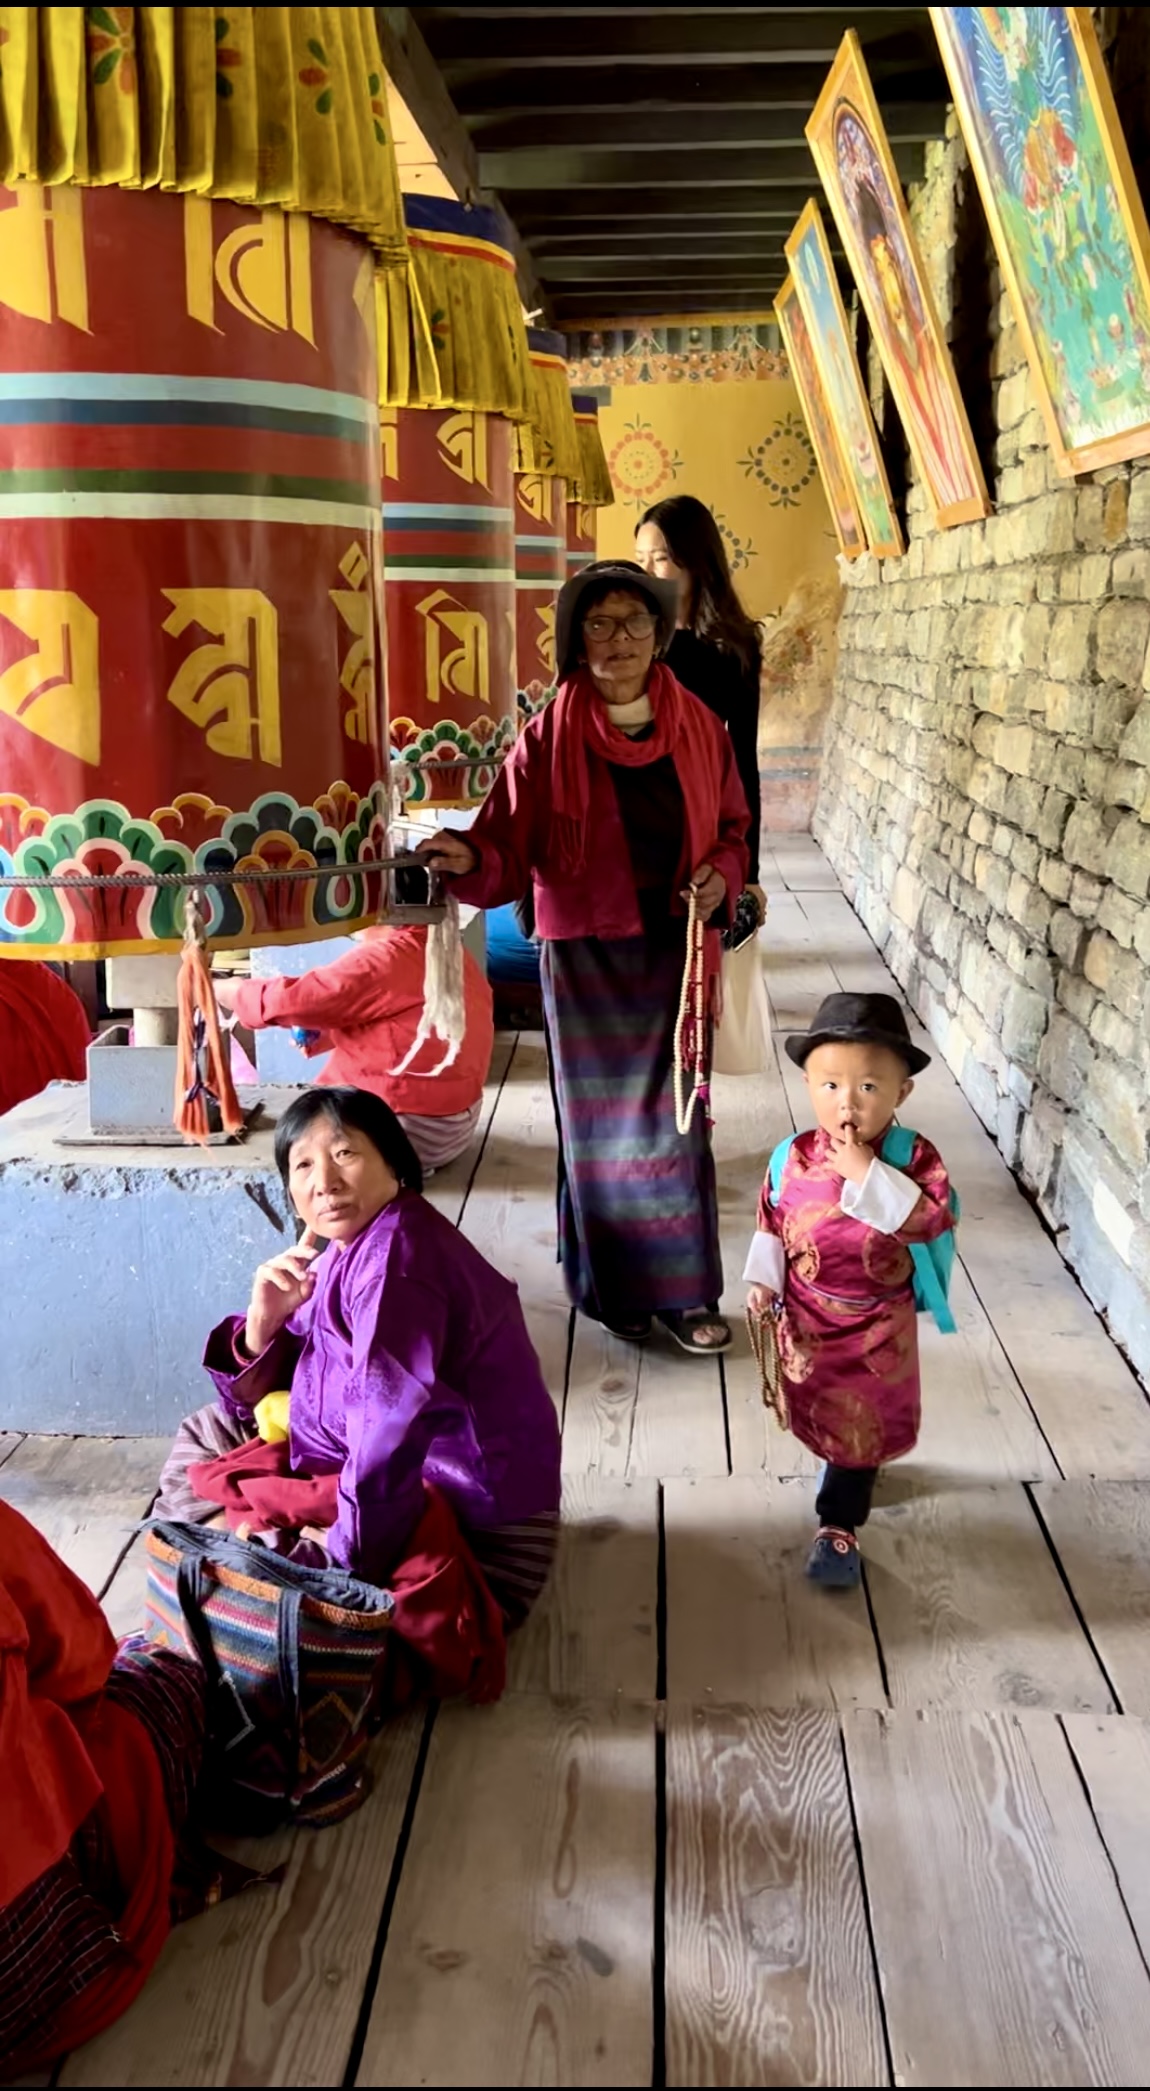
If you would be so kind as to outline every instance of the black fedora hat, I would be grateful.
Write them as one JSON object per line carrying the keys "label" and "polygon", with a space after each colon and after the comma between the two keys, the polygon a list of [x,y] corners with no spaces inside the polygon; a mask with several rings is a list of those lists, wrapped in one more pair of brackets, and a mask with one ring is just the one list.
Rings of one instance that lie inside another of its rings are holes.
{"label": "black fedora hat", "polygon": [[830,1043],[870,1043],[886,1047],[903,1059],[912,1077],[930,1065],[931,1056],[912,1044],[904,1010],[895,997],[882,994],[864,994],[841,992],[826,996],[808,1032],[790,1035],[785,1042],[785,1048],[791,1060],[802,1068],[811,1053],[822,1045]]}
{"label": "black fedora hat", "polygon": [[613,588],[635,593],[646,599],[659,623],[661,639],[664,643],[674,630],[678,607],[678,588],[675,582],[651,576],[635,562],[623,560],[593,562],[570,577],[562,587],[557,598],[555,635],[556,663],[560,679],[570,672],[575,663],[571,660],[581,621],[581,607],[586,594],[593,589],[605,592]]}

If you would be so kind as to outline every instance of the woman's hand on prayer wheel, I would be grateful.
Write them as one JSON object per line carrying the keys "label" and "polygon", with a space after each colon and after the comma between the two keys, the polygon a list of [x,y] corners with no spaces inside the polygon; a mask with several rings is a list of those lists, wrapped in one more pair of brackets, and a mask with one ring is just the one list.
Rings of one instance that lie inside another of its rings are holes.
{"label": "woman's hand on prayer wheel", "polygon": [[317,1281],[313,1263],[325,1246],[317,1234],[308,1228],[296,1247],[261,1265],[256,1272],[245,1325],[244,1344],[247,1353],[254,1358],[262,1354],[282,1327],[311,1297]]}
{"label": "woman's hand on prayer wheel", "polygon": [[452,830],[441,830],[432,838],[418,845],[418,853],[425,858],[431,869],[447,876],[463,876],[475,870],[478,863],[478,853],[464,835]]}
{"label": "woman's hand on prayer wheel", "polygon": [[[700,920],[706,923],[726,898],[726,883],[722,875],[709,864],[702,864],[693,872],[690,890],[694,895]],[[688,895],[685,891],[682,898],[687,899]]]}

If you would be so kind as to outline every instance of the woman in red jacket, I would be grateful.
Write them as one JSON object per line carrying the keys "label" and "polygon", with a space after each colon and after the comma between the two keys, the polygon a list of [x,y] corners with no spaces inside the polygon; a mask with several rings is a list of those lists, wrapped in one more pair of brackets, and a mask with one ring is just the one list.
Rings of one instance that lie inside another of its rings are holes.
{"label": "woman in red jacket", "polygon": [[467,836],[443,832],[425,847],[434,866],[455,877],[460,898],[490,908],[533,894],[560,1138],[560,1237],[566,1280],[575,1304],[627,1340],[642,1341],[656,1317],[688,1352],[711,1354],[727,1348],[731,1332],[716,1310],[723,1287],[713,1161],[704,1113],[695,1112],[686,1136],[675,1127],[673,1045],[684,973],[688,888],[708,924],[708,974],[718,972],[717,930],[746,883],[748,807],[723,725],[656,658],[674,630],[677,591],[630,562],[598,562],[570,579],[558,597],[556,643],[563,681],[556,699],[526,725]]}
{"label": "woman in red jacket", "polygon": [[320,1084],[364,1089],[380,1097],[394,1109],[426,1172],[444,1166],[466,1150],[476,1130],[494,1042],[493,995],[485,976],[468,950],[464,950],[465,1035],[457,1060],[437,1073],[446,1050],[437,1036],[426,1042],[405,1074],[394,1074],[412,1046],[423,1009],[427,927],[421,924],[367,929],[355,936],[356,950],[300,977],[216,983],[217,1000],[251,1030],[277,1025],[311,1033],[303,1048],[309,1059],[330,1052],[330,1061],[317,1078]]}

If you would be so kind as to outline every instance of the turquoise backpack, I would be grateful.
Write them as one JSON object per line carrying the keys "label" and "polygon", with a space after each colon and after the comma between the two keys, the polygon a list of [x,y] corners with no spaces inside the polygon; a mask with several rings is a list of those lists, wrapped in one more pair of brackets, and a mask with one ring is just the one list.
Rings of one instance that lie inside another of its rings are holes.
{"label": "turquoise backpack", "polygon": [[[949,1302],[949,1291],[956,1250],[956,1229],[960,1216],[960,1202],[953,1189],[949,1195],[953,1224],[950,1231],[932,1242],[910,1245],[914,1268],[914,1295],[917,1312],[930,1312],[942,1333],[957,1333],[957,1326]],[[894,1125],[883,1141],[881,1158],[894,1168],[906,1171],[911,1163],[917,1134],[909,1128]],[[780,1143],[772,1155],[769,1167],[769,1180],[772,1203],[777,1202],[787,1158],[796,1135],[792,1134]]]}

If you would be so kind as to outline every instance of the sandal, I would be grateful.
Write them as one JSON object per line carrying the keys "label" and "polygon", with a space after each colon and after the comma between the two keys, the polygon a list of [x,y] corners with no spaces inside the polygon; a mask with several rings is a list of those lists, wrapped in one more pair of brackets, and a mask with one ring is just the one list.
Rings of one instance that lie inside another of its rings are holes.
{"label": "sandal", "polygon": [[[656,1317],[663,1327],[683,1351],[696,1356],[718,1356],[730,1347],[732,1340],[729,1324],[719,1313],[708,1308],[700,1308],[689,1312],[669,1311],[661,1313]],[[711,1344],[694,1339],[705,1328],[721,1329],[723,1333],[720,1341]]]}
{"label": "sandal", "polygon": [[651,1317],[647,1316],[633,1323],[609,1320],[605,1317],[600,1317],[602,1327],[616,1339],[636,1344],[646,1342],[652,1334],[652,1324]]}

